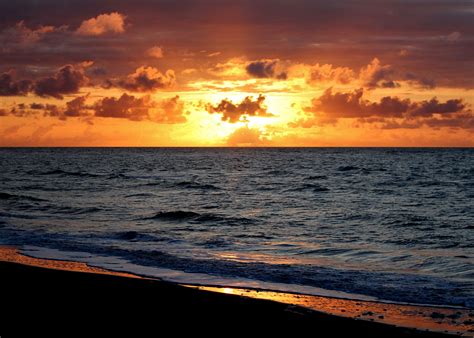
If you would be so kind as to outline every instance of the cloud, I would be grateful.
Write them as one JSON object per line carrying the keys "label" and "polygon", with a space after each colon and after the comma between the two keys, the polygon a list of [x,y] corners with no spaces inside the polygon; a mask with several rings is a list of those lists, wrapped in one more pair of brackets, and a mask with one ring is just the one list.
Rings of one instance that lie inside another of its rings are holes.
{"label": "cloud", "polygon": [[260,146],[267,144],[266,139],[263,138],[260,131],[254,128],[250,128],[247,126],[239,128],[227,137],[227,142],[226,142],[228,146],[237,147]]}
{"label": "cloud", "polygon": [[212,67],[208,68],[207,71],[210,74],[215,76],[222,77],[238,78],[245,77],[247,73],[245,68],[247,63],[246,59],[243,57],[236,57],[232,58],[225,62],[218,63]]}
{"label": "cloud", "polygon": [[281,80],[286,80],[288,76],[287,72],[282,71],[281,68],[280,61],[277,59],[272,60],[270,59],[265,59],[263,60],[253,61],[247,64],[246,69],[247,74],[253,77],[260,78],[275,78]]}
{"label": "cloud", "polygon": [[329,123],[335,124],[340,118],[351,119],[357,119],[361,122],[370,123],[390,122],[390,125],[403,126],[414,126],[423,124],[440,126],[444,123],[457,121],[458,122],[463,121],[462,125],[466,125],[466,116],[473,117],[466,104],[460,99],[451,99],[441,103],[436,97],[429,100],[415,101],[387,96],[382,98],[377,102],[368,101],[363,98],[364,90],[360,89],[346,93],[333,93],[332,89],[328,89],[318,98],[313,99],[311,106],[304,109],[307,116],[289,124],[290,127],[299,127],[308,128]]}
{"label": "cloud", "polygon": [[16,81],[14,79],[14,71],[8,71],[0,75],[0,96],[23,96],[27,95],[30,91],[32,86],[32,81],[28,80],[24,80]]}
{"label": "cloud", "polygon": [[288,73],[290,78],[305,78],[307,83],[311,85],[330,84],[361,86],[368,89],[383,88],[399,88],[403,83],[407,85],[421,89],[432,89],[436,87],[435,81],[426,77],[419,76],[412,72],[401,72],[391,65],[383,65],[378,58],[373,58],[371,62],[366,66],[361,68],[358,73],[349,67],[337,67],[331,64],[295,64],[289,67]]}
{"label": "cloud", "polygon": [[460,112],[464,110],[466,106],[461,99],[453,99],[441,104],[436,97],[428,101],[425,100],[416,102],[409,99],[403,99],[388,96],[381,98],[379,102],[373,102],[363,99],[364,90],[360,89],[347,93],[333,93],[331,89],[327,89],[319,98],[313,100],[312,105],[308,110],[314,112],[323,112],[337,118],[352,118],[378,116],[387,117],[419,117],[417,116],[429,117],[435,114],[447,114]]}
{"label": "cloud", "polygon": [[410,55],[410,51],[406,49],[402,49],[398,52],[398,56],[405,57],[409,55]]}
{"label": "cloud", "polygon": [[380,103],[372,103],[363,99],[364,90],[360,89],[347,93],[332,92],[332,89],[328,89],[319,98],[312,100],[312,106],[306,109],[307,111],[314,112],[322,112],[334,118],[354,118],[384,115],[400,117],[403,113],[407,111],[411,103],[409,99],[401,100],[397,98],[387,97],[382,98]]}
{"label": "cloud", "polygon": [[165,99],[160,102],[153,101],[149,95],[139,98],[123,93],[118,99],[113,97],[107,97],[97,102],[92,106],[95,117],[118,118],[128,119],[134,121],[140,121],[147,120],[162,124],[167,124],[184,123],[186,120],[184,109],[184,103],[179,100],[179,95],[169,99]]}
{"label": "cloud", "polygon": [[174,85],[176,81],[176,77],[173,70],[168,70],[163,74],[157,69],[153,67],[147,67],[143,66],[136,69],[135,72],[127,76],[126,80],[119,80],[115,85],[130,91],[141,92],[147,92],[170,87]]}
{"label": "cloud", "polygon": [[45,103],[31,103],[28,105],[21,103],[19,104],[10,111],[10,115],[18,117],[23,117],[34,116],[40,114],[46,117],[53,117],[57,118],[61,120],[65,120],[70,117],[89,117],[90,115],[88,111],[89,107],[85,103],[89,96],[89,94],[77,97],[66,103],[65,107],[62,107],[55,104]]}
{"label": "cloud", "polygon": [[407,113],[410,117],[431,117],[436,114],[443,115],[452,114],[456,113],[463,112],[467,105],[460,99],[451,99],[443,103],[439,102],[437,98],[432,98],[431,100],[427,101],[416,102],[412,103]]}
{"label": "cloud", "polygon": [[359,77],[362,82],[364,86],[371,89],[379,87],[384,88],[392,88],[399,87],[399,84],[393,80],[394,70],[391,65],[382,65],[378,58],[374,58],[370,64],[360,70]]}
{"label": "cloud", "polygon": [[[433,0],[419,1],[410,8],[410,15],[406,15],[406,0],[394,0],[375,6],[373,0],[359,0],[356,7],[351,1],[328,2],[303,0],[261,1],[240,0],[229,7],[226,1],[204,0],[193,3],[191,11],[183,10],[183,5],[165,0],[143,0],[138,4],[123,0],[114,1],[112,8],[110,2],[100,2],[89,0],[78,2],[68,2],[68,6],[58,6],[56,1],[4,1],[0,3],[1,28],[27,18],[34,17],[35,26],[27,26],[34,31],[38,29],[38,24],[59,26],[64,23],[77,23],[72,29],[82,26],[81,21],[94,17],[92,27],[100,20],[98,14],[109,16],[111,12],[133,15],[133,30],[127,31],[128,17],[118,28],[127,32],[119,39],[112,37],[104,40],[104,44],[96,45],[96,39],[85,39],[74,36],[56,36],[50,33],[40,34],[41,47],[32,51],[14,50],[15,45],[0,45],[0,50],[8,50],[2,56],[2,63],[6,69],[19,65],[31,65],[32,57],[43,65],[48,65],[51,59],[73,62],[86,57],[107,63],[110,74],[118,74],[125,61],[143,55],[132,51],[146,51],[159,35],[160,43],[168,44],[181,55],[181,51],[187,50],[200,64],[192,64],[197,68],[209,68],[206,53],[217,50],[222,51],[220,58],[232,52],[239,52],[253,58],[277,58],[309,63],[317,55],[319,64],[327,63],[346,66],[358,71],[365,60],[370,60],[375,56],[406,71],[433,75],[441,87],[473,88],[473,77],[466,76],[466,68],[471,67],[473,47],[470,37],[474,34],[472,5],[467,0],[453,0],[449,1]],[[400,50],[409,50],[409,57],[401,57],[396,54]],[[352,13],[342,21],[341,13]],[[84,29],[86,33],[98,34],[98,31]]]}
{"label": "cloud", "polygon": [[154,106],[149,95],[139,98],[124,93],[120,98],[110,97],[104,98],[95,103],[93,107],[95,112],[95,116],[99,117],[116,118],[124,118],[136,121],[147,119],[149,110]]}
{"label": "cloud", "polygon": [[11,70],[0,75],[0,96],[24,96],[32,92],[33,93],[41,97],[53,97],[59,99],[63,99],[63,95],[68,94],[73,94],[79,92],[80,88],[89,84],[89,79],[84,73],[86,68],[93,64],[91,62],[85,62],[75,65],[66,65],[62,67],[52,76],[40,78],[36,80],[15,80],[14,77],[15,72]]}
{"label": "cloud", "polygon": [[378,58],[374,58],[370,64],[360,70],[359,75],[359,80],[362,86],[369,89],[382,88],[397,88],[401,86],[400,82],[405,82],[409,85],[421,89],[434,89],[436,85],[435,81],[426,77],[422,77],[410,72],[406,73],[401,72],[393,67],[392,65],[382,65]]}
{"label": "cloud", "polygon": [[151,121],[162,124],[172,124],[183,123],[187,121],[185,115],[184,106],[184,102],[180,101],[180,97],[177,95],[169,99],[165,99],[155,105],[155,109],[151,111],[149,118]]}
{"label": "cloud", "polygon": [[436,82],[432,79],[427,78],[423,77],[420,77],[412,73],[405,73],[403,77],[403,78],[407,83],[413,87],[416,87],[422,89],[432,89],[436,88]]}
{"label": "cloud", "polygon": [[207,105],[207,111],[211,114],[215,113],[222,114],[222,121],[226,121],[230,123],[235,123],[244,120],[248,116],[252,116],[269,117],[274,115],[267,112],[267,109],[264,105],[265,96],[259,95],[257,99],[254,101],[252,96],[248,96],[243,99],[241,103],[235,104],[229,100],[225,99],[220,102],[217,106]]}
{"label": "cloud", "polygon": [[76,117],[85,116],[87,113],[86,100],[88,99],[89,95],[83,95],[85,96],[81,96],[77,97],[70,101],[66,103],[66,108],[62,114],[66,117]]}
{"label": "cloud", "polygon": [[213,57],[218,56],[222,54],[222,52],[218,51],[216,52],[214,52],[207,54],[207,57]]}
{"label": "cloud", "polygon": [[106,97],[89,104],[86,102],[91,98],[89,94],[83,96],[79,96],[69,101],[63,106],[47,103],[32,103],[28,105],[23,103],[17,105],[9,111],[3,110],[1,116],[11,115],[18,117],[25,117],[42,115],[46,117],[53,117],[63,120],[70,118],[82,118],[90,124],[94,118],[108,118],[127,119],[133,121],[149,121],[161,124],[175,124],[187,122],[184,102],[177,96],[157,101],[152,100],[150,96],[137,97],[125,93],[118,97]]}
{"label": "cloud", "polygon": [[76,34],[80,35],[91,36],[97,36],[102,35],[108,33],[123,33],[125,30],[124,26],[125,24],[125,16],[117,12],[113,12],[108,14],[102,14],[94,18],[89,19],[82,22],[80,26],[76,31]]}
{"label": "cloud", "polygon": [[309,67],[309,70],[307,78],[307,82],[310,83],[333,82],[341,84],[347,84],[351,82],[355,79],[354,71],[347,67],[334,67],[330,64],[321,64],[323,65],[317,64]]}
{"label": "cloud", "polygon": [[183,70],[182,69],[181,74],[185,75],[189,75],[197,72],[199,71],[195,68],[188,68]]}
{"label": "cloud", "polygon": [[12,43],[17,43],[28,44],[37,42],[41,40],[45,35],[58,31],[63,31],[68,27],[62,26],[58,28],[49,25],[47,26],[40,25],[35,29],[29,28],[26,24],[24,20],[21,20],[12,27],[7,28],[0,33],[0,41],[5,44]]}
{"label": "cloud", "polygon": [[89,79],[84,72],[85,68],[91,65],[91,62],[86,62],[76,65],[66,65],[60,68],[53,76],[42,78],[36,81],[34,85],[34,93],[41,97],[53,97],[59,99],[63,99],[63,95],[68,94],[73,94],[79,92],[80,88],[89,84]]}
{"label": "cloud", "polygon": [[164,56],[162,47],[158,46],[155,46],[147,50],[147,55],[152,57],[155,58],[163,58],[163,56]]}
{"label": "cloud", "polygon": [[461,38],[462,34],[459,32],[455,31],[456,32],[453,32],[448,35],[443,37],[446,41],[453,42],[457,41]]}

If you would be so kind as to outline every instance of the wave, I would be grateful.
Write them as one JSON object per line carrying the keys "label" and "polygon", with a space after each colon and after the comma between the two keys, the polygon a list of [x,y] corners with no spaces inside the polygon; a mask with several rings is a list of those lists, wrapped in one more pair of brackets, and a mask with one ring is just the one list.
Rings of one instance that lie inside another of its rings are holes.
{"label": "wave", "polygon": [[112,237],[120,240],[133,241],[160,241],[160,239],[150,235],[137,232],[138,231],[126,231],[122,232],[114,233]]}
{"label": "wave", "polygon": [[[109,247],[77,242],[65,241],[57,234],[52,235],[48,241],[43,235],[41,239],[43,245],[66,251],[78,251],[111,257],[123,258],[128,262],[141,266],[157,267],[190,273],[207,274],[218,277],[227,277],[237,279],[251,279],[259,281],[311,286],[331,290],[335,290],[371,296],[390,301],[432,304],[468,306],[473,306],[469,282],[459,281],[450,281],[441,278],[401,273],[369,271],[354,270],[303,264],[272,264],[261,262],[241,262],[234,260],[183,257],[157,250],[131,249],[119,248],[115,245]],[[129,242],[140,238],[141,234],[132,231],[116,234]],[[210,248],[226,246],[226,241],[211,239],[201,244]],[[29,240],[28,245],[34,245],[34,241]],[[19,240],[25,240],[22,236]]]}
{"label": "wave", "polygon": [[207,248],[218,248],[227,247],[231,245],[233,243],[229,241],[219,237],[217,237],[215,238],[209,239],[199,243],[198,244]]}
{"label": "wave", "polygon": [[136,193],[134,194],[130,194],[125,196],[126,198],[139,197],[155,197],[156,195],[152,193]]}
{"label": "wave", "polygon": [[210,184],[205,184],[193,181],[182,181],[174,183],[168,183],[162,180],[158,180],[160,181],[154,181],[142,183],[136,186],[137,187],[156,186],[162,186],[165,188],[190,189],[203,190],[221,190],[221,188],[217,186]]}
{"label": "wave", "polygon": [[336,169],[339,171],[343,171],[341,172],[350,171],[359,170],[360,168],[356,166],[348,165],[346,166],[341,166]]}
{"label": "wave", "polygon": [[135,187],[139,187],[154,186],[158,186],[163,185],[163,182],[161,181],[151,181],[153,182],[148,182],[136,185]]}
{"label": "wave", "polygon": [[216,214],[209,213],[207,214],[202,214],[198,217],[196,219],[192,220],[193,222],[202,223],[219,223],[229,225],[240,225],[253,224],[257,222],[255,221],[257,220],[243,217],[233,217]]}
{"label": "wave", "polygon": [[181,222],[188,221],[192,223],[224,223],[227,225],[239,225],[250,224],[255,223],[256,220],[243,217],[231,217],[219,214],[209,213],[203,213],[203,214],[191,211],[176,210],[178,211],[166,211],[160,212],[150,217],[146,217],[142,219],[149,220],[157,220],[177,222]]}
{"label": "wave", "polygon": [[274,239],[274,237],[261,233],[249,233],[247,234],[243,234],[235,235],[236,238],[241,238],[258,239],[265,239],[269,240]]}
{"label": "wave", "polygon": [[72,214],[79,215],[83,214],[87,214],[99,212],[103,210],[103,209],[96,207],[86,207],[82,208],[72,208]]}
{"label": "wave", "polygon": [[35,202],[43,202],[47,201],[47,200],[40,198],[30,196],[13,194],[6,193],[0,192],[0,200],[10,200],[19,201],[21,200]]}
{"label": "wave", "polygon": [[51,176],[64,176],[83,177],[100,177],[103,175],[90,173],[89,172],[73,171],[68,171],[60,169],[56,169],[54,170],[47,171],[41,172],[29,172],[29,173],[34,175]]}
{"label": "wave", "polygon": [[191,219],[199,217],[200,215],[199,213],[188,211],[176,210],[178,211],[171,211],[159,212],[153,216],[144,218],[145,219],[157,220],[176,221],[182,221]]}
{"label": "wave", "polygon": [[220,190],[220,188],[214,185],[210,184],[204,184],[192,181],[184,181],[174,184],[175,188],[176,187],[188,189],[193,189],[212,190]]}
{"label": "wave", "polygon": [[328,176],[324,175],[311,175],[313,176],[309,176],[304,179],[306,180],[324,180],[328,179]]}
{"label": "wave", "polygon": [[124,174],[120,173],[112,173],[107,176],[107,179],[129,179],[130,177]]}
{"label": "wave", "polygon": [[296,192],[307,191],[309,190],[313,192],[326,192],[330,190],[330,189],[326,187],[319,184],[310,183],[306,183],[297,187],[285,190],[285,191],[290,192]]}
{"label": "wave", "polygon": [[297,255],[313,255],[330,256],[343,254],[351,251],[351,249],[337,248],[321,248],[319,249],[305,250],[301,252],[297,253]]}

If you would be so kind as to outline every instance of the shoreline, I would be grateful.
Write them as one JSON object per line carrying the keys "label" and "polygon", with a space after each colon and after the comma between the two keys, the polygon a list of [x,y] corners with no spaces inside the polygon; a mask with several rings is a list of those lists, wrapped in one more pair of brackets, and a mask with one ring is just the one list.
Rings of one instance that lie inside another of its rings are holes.
{"label": "shoreline", "polygon": [[367,337],[437,337],[472,336],[472,311],[467,309],[405,305],[366,301],[358,301],[320,296],[313,296],[291,293],[229,287],[215,287],[192,285],[180,285],[160,280],[90,266],[85,263],[35,258],[23,255],[14,247],[0,246],[0,267],[2,278],[16,296],[10,300],[8,296],[6,304],[9,308],[14,308],[21,302],[23,310],[34,304],[48,304],[50,314],[58,307],[74,312],[78,308],[77,303],[87,302],[89,304],[105,297],[108,305],[104,308],[100,307],[102,311],[115,313],[116,308],[134,308],[131,312],[124,310],[115,315],[129,321],[141,323],[151,315],[143,309],[138,310],[139,300],[145,301],[151,297],[156,299],[156,306],[160,307],[159,317],[171,320],[177,316],[187,322],[199,323],[211,318],[222,322],[242,320],[248,322],[276,322],[280,326],[293,325],[296,321],[300,328],[313,326],[322,332],[329,334],[357,333]]}

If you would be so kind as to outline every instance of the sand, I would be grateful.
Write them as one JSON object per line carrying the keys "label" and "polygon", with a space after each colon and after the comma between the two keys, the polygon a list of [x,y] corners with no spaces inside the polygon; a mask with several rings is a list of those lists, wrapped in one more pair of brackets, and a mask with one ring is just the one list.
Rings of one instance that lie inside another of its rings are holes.
{"label": "sand", "polygon": [[[112,332],[153,332],[160,336],[171,336],[189,334],[228,336],[238,334],[283,334],[325,337],[448,337],[453,335],[403,328],[364,319],[332,315],[302,306],[277,302],[272,299],[256,299],[241,295],[252,290],[213,292],[218,290],[183,286],[156,280],[94,268],[82,263],[35,259],[21,255],[16,249],[3,247],[0,251],[0,272],[3,294],[1,300],[3,312],[0,323],[1,335],[21,336],[20,332],[29,332],[33,327],[36,333],[60,332],[66,328],[65,333],[90,332],[105,330]],[[340,302],[339,307],[349,306]]]}

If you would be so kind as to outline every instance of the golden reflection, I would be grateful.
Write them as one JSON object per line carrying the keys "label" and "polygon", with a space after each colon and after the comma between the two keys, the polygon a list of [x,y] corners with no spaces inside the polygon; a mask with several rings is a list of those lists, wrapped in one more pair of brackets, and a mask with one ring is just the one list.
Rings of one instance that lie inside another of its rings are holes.
{"label": "golden reflection", "polygon": [[0,246],[0,261],[5,262],[10,262],[25,265],[57,270],[70,271],[99,274],[103,274],[134,278],[142,278],[133,274],[118,272],[107,270],[91,266],[85,263],[71,261],[42,259],[26,256],[19,253],[17,248],[5,246]]}
{"label": "golden reflection", "polygon": [[324,313],[345,317],[378,322],[399,326],[440,332],[445,331],[458,334],[463,333],[467,333],[472,327],[469,320],[473,314],[470,310],[463,308],[447,308],[431,306],[423,306],[387,303],[344,299],[328,297],[297,294],[251,289],[223,287],[213,287],[185,285],[185,286],[207,291],[229,294],[246,297],[274,301],[287,304],[300,306]]}
{"label": "golden reflection", "polygon": [[222,288],[222,292],[226,294],[234,294],[234,289],[232,288]]}

